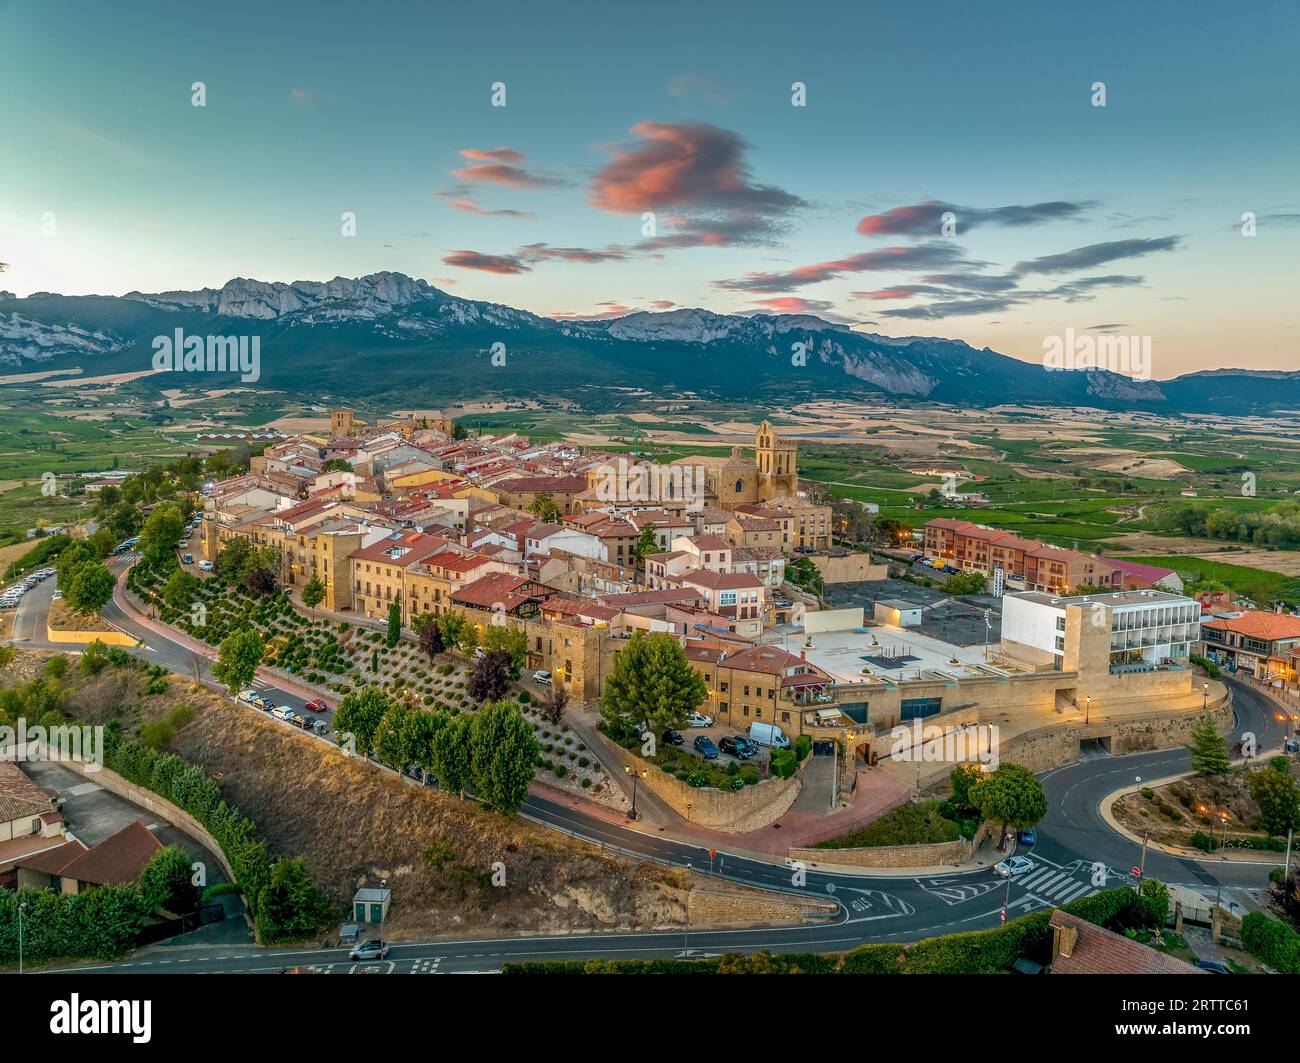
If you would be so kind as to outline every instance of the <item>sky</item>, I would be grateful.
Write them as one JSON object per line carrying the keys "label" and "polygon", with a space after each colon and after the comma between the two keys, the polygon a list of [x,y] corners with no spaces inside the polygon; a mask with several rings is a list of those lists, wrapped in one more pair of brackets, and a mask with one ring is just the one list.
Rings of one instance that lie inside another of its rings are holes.
{"label": "sky", "polygon": [[100,294],[218,287],[234,276],[284,282],[401,271],[460,295],[556,316],[595,316],[699,306],[722,313],[808,312],[873,333],[951,337],[1038,362],[1047,337],[1107,332],[1150,337],[1155,378],[1220,367],[1299,369],[1296,241],[1300,234],[1300,81],[1295,72],[1300,4],[1179,2],[999,3],[577,3],[243,3],[199,5],[0,0],[0,290]]}

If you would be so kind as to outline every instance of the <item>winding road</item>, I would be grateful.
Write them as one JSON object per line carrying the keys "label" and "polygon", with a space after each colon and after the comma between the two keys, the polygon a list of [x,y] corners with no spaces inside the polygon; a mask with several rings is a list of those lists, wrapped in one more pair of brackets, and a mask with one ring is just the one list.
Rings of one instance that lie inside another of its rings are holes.
{"label": "winding road", "polygon": [[[394,944],[384,961],[350,963],[346,949],[275,949],[246,945],[187,945],[182,938],[144,950],[123,961],[67,969],[121,973],[276,972],[287,966],[302,966],[326,973],[407,973],[498,972],[503,963],[530,960],[700,958],[731,951],[841,951],[866,942],[905,941],[1000,925],[1004,903],[1008,920],[1131,881],[1129,869],[1140,862],[1139,846],[1110,828],[1099,812],[1104,797],[1138,779],[1155,779],[1188,770],[1191,754],[1183,748],[1121,756],[1097,754],[1041,775],[1050,807],[1030,856],[1036,866],[1032,872],[1009,882],[985,868],[930,877],[845,875],[813,871],[743,855],[719,852],[715,859],[700,845],[642,831],[534,794],[522,812],[536,822],[627,855],[679,867],[742,884],[814,895],[838,903],[834,916],[795,927],[724,930],[693,929],[476,939]],[[1223,889],[1227,904],[1251,909],[1272,864],[1185,859],[1148,849],[1145,875],[1205,892]],[[106,621],[144,642],[137,654],[180,674],[190,674],[195,652],[181,641],[138,622],[123,606],[120,581],[117,596],[102,611]],[[1284,734],[1265,695],[1234,682],[1236,720],[1232,740],[1253,731],[1262,750],[1278,747]],[[26,594],[16,620],[14,644],[45,648],[44,626],[53,580]],[[276,702],[300,709],[305,698],[268,679],[259,684]]]}

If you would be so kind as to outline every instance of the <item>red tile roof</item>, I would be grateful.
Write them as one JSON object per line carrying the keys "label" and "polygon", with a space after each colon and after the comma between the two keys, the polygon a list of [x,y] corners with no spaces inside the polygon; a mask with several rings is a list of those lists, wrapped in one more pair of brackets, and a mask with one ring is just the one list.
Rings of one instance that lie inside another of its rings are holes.
{"label": "red tile roof", "polygon": [[1300,637],[1300,618],[1266,611],[1250,611],[1237,618],[1222,618],[1205,622],[1201,627],[1232,632],[1263,641],[1272,641]]}
{"label": "red tile roof", "polygon": [[82,882],[100,885],[124,885],[134,882],[156,852],[165,847],[141,820],[137,820],[70,862],[59,872],[62,876]]}
{"label": "red tile roof", "polygon": [[1051,974],[1203,974],[1207,973],[1181,960],[1151,948],[1141,943],[1056,909],[1049,920],[1052,927],[1073,927],[1078,933],[1068,956],[1056,956],[1051,967]]}

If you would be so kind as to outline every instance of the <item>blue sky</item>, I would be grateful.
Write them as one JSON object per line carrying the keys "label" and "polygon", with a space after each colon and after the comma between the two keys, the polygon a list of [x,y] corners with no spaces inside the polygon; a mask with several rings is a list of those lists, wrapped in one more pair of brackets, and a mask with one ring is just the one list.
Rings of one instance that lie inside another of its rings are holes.
{"label": "blue sky", "polygon": [[[235,275],[286,281],[400,270],[461,294],[551,314],[587,315],[683,305],[733,312],[804,309],[888,335],[947,335],[1037,361],[1046,336],[1103,328],[1151,336],[1157,378],[1209,367],[1296,368],[1296,238],[1300,233],[1296,3],[1020,4],[523,4],[0,3],[0,263],[0,288],[101,294],[217,286]],[[642,236],[642,208],[656,213],[655,238]],[[793,82],[807,85],[807,107],[791,106]],[[491,107],[491,84],[506,84],[506,107]],[[191,106],[193,82],[206,84],[207,106]],[[1255,213],[1257,236],[1242,237],[1240,216]],[[341,235],[342,213],[356,214],[356,236]],[[1091,105],[1095,81],[1106,83],[1106,107]],[[939,231],[945,209],[956,215],[955,236]]]}

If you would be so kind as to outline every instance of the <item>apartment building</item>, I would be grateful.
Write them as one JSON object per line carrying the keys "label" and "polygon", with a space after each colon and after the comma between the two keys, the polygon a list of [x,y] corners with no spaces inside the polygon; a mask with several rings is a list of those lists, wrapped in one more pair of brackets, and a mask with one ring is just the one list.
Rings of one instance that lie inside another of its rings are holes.
{"label": "apartment building", "polygon": [[403,624],[409,624],[411,615],[406,593],[406,576],[410,568],[445,549],[451,543],[448,538],[416,532],[397,532],[351,554],[354,610],[369,618],[386,618],[391,603],[399,602]]}
{"label": "apartment building", "polygon": [[940,558],[961,569],[991,575],[1000,568],[1011,586],[1032,591],[1061,594],[1078,587],[1124,588],[1124,573],[1116,566],[1096,556],[1050,546],[1038,540],[1025,539],[1006,531],[948,518],[937,518],[926,523],[924,531],[924,549],[929,556]]}
{"label": "apartment building", "polygon": [[727,618],[733,633],[742,638],[757,639],[761,633],[766,612],[766,588],[761,580],[749,573],[728,573],[704,570],[692,570],[682,574],[679,581],[683,587],[695,589],[703,597],[706,607],[716,614]]}
{"label": "apartment building", "polygon": [[708,694],[705,711],[721,724],[746,731],[752,722],[777,723],[790,738],[798,734],[800,703],[788,696],[803,685],[829,683],[831,676],[800,657],[774,646],[745,647],[701,641],[687,641],[686,657],[706,679]]}

